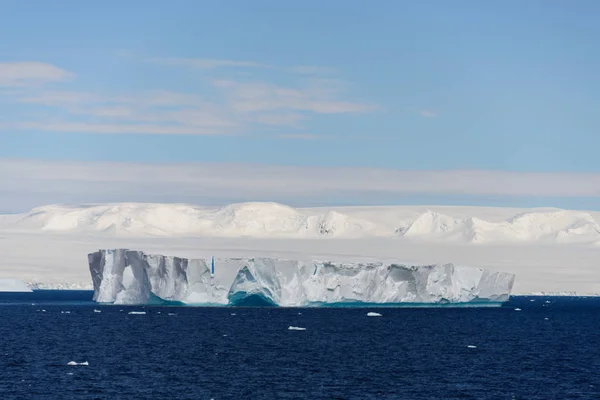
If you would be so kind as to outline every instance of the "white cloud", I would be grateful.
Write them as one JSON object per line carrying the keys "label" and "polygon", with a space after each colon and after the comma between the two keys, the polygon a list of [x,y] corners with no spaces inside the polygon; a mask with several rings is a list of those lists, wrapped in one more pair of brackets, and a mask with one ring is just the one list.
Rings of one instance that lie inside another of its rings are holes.
{"label": "white cloud", "polygon": [[[228,80],[214,80],[213,85],[221,95],[207,99],[200,95],[165,91],[152,91],[130,94],[103,94],[67,91],[43,91],[34,94],[14,95],[17,102],[26,105],[39,105],[55,108],[68,115],[61,120],[46,120],[42,121],[28,120],[11,124],[4,124],[0,129],[33,130],[59,132],[134,134],[188,134],[193,135],[240,134],[253,125],[302,129],[302,122],[317,114],[335,114],[362,113],[374,110],[374,106],[356,102],[340,101],[337,87],[326,82],[299,88],[283,87],[260,82],[244,83]],[[299,139],[308,137],[307,132],[299,132],[292,137]],[[273,137],[283,137],[274,133]]]}
{"label": "white cloud", "polygon": [[136,134],[160,134],[211,135],[231,133],[238,123],[219,106],[206,101],[200,96],[189,94],[164,91],[151,91],[130,95],[119,95],[105,96],[82,92],[69,92],[51,91],[19,98],[19,102],[54,107],[68,112],[72,118],[67,120],[33,121],[20,122],[5,126],[4,129],[33,130],[59,132]]}
{"label": "white cloud", "polygon": [[208,127],[182,126],[179,125],[175,126],[152,124],[114,124],[83,122],[77,122],[58,121],[54,122],[29,122],[19,123],[12,125],[18,129],[57,132],[90,133],[113,134],[143,134],[188,135],[218,135],[224,133],[222,129],[212,129]]}
{"label": "white cloud", "polygon": [[412,108],[412,107],[408,109],[411,111],[417,113],[421,116],[427,118],[434,118],[438,116],[438,113],[434,111],[428,109],[424,109]]}
{"label": "white cloud", "polygon": [[158,164],[91,162],[72,162],[0,159],[0,209],[29,208],[37,205],[60,202],[140,201],[182,201],[202,204],[217,199],[222,202],[261,200],[274,200],[288,202],[324,203],[323,199],[350,198],[357,202],[374,203],[378,198],[413,194],[438,195],[458,195],[562,197],[600,197],[600,173],[526,173],[491,171],[410,171],[356,168],[296,167],[288,166],[241,164]]}
{"label": "white cloud", "polygon": [[311,86],[300,88],[289,88],[263,83],[244,83],[228,80],[214,80],[213,85],[223,89],[229,97],[232,107],[237,111],[246,113],[279,110],[290,110],[310,112],[321,114],[361,113],[375,110],[376,106],[355,102],[340,101],[335,98],[336,90],[315,86]]}
{"label": "white cloud", "polygon": [[300,127],[300,122],[307,118],[303,115],[298,113],[280,113],[278,114],[260,114],[255,117],[253,121],[266,125],[281,126]]}
{"label": "white cloud", "polygon": [[16,98],[19,103],[36,104],[47,106],[62,107],[71,106],[75,106],[80,104],[100,101],[99,97],[90,93],[82,92],[58,91],[47,91],[39,93]]}
{"label": "white cloud", "polygon": [[[210,86],[202,94],[173,92],[166,90],[152,90],[130,93],[116,93],[63,90],[43,90],[33,87],[1,92],[2,98],[17,104],[20,117],[18,121],[8,121],[0,126],[4,130],[31,130],[56,132],[133,134],[214,135],[242,135],[251,132],[266,131],[274,138],[305,139],[314,135],[303,131],[303,123],[318,114],[357,114],[376,110],[374,106],[360,102],[345,100],[341,82],[333,79],[301,79],[297,76],[290,75],[297,82],[289,86],[280,86],[265,82],[242,82],[228,79],[212,80],[203,77]],[[49,81],[66,79],[70,74],[51,65],[40,63],[8,63],[0,65],[5,67],[4,82],[14,84],[29,82],[36,79]],[[170,58],[149,60],[170,65],[184,65],[204,69],[212,69],[224,67],[269,68],[268,65],[246,61]],[[311,74],[326,70],[321,67],[302,66],[296,69],[296,73]],[[53,115],[44,110],[40,113],[39,106],[54,108],[59,119],[43,119],[42,115]],[[287,131],[290,127],[299,131],[291,134]],[[286,132],[277,132],[277,128],[286,128]],[[289,74],[290,70],[282,69]]]}
{"label": "white cloud", "polygon": [[308,133],[283,133],[281,134],[277,134],[276,137],[283,139],[309,140],[319,140],[326,139],[322,136]]}
{"label": "white cloud", "polygon": [[71,73],[51,64],[40,62],[0,62],[0,86],[17,87],[33,85],[43,83],[63,81],[75,76]]}
{"label": "white cloud", "polygon": [[171,66],[180,66],[201,69],[213,69],[225,67],[263,68],[271,68],[269,65],[248,61],[225,60],[221,59],[188,58],[187,58],[153,58],[145,60],[147,62]]}
{"label": "white cloud", "polygon": [[437,117],[437,113],[434,112],[429,110],[420,110],[420,112],[419,112],[421,116],[430,118],[433,117]]}
{"label": "white cloud", "polygon": [[328,67],[314,66],[298,66],[289,68],[289,71],[293,73],[309,75],[313,75],[328,74],[336,72],[336,69]]}
{"label": "white cloud", "polygon": [[236,68],[251,68],[274,69],[302,75],[315,75],[330,74],[336,72],[335,68],[321,66],[303,65],[288,67],[279,67],[267,64],[250,61],[202,58],[151,58],[143,59],[143,62],[169,66],[187,67],[204,70],[233,67]]}

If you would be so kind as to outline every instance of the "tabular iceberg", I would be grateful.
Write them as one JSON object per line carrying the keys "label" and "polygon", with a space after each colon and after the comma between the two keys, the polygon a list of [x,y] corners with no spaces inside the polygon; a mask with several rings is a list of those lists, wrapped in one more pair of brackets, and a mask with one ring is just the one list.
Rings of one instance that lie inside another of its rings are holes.
{"label": "tabular iceberg", "polygon": [[172,302],[194,305],[254,305],[299,306],[365,304],[374,305],[439,304],[499,305],[508,300],[515,278],[513,274],[445,264],[412,266],[390,263],[344,263],[274,259],[270,258],[223,258],[214,260],[216,267],[213,275],[209,260],[146,254],[140,251],[115,249],[98,251],[87,256],[94,287],[94,300],[103,303],[128,304],[146,304]]}
{"label": "tabular iceberg", "polygon": [[0,278],[0,292],[32,292],[31,288],[24,282],[20,280],[11,278]]}

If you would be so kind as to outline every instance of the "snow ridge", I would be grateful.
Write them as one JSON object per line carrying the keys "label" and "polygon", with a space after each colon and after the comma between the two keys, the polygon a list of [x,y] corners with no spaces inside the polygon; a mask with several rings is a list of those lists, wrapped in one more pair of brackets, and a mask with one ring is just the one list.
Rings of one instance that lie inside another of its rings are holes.
{"label": "snow ridge", "polygon": [[422,241],[444,241],[468,243],[580,243],[594,245],[600,244],[600,225],[590,212],[555,209],[536,209],[512,214],[508,218],[500,220],[474,215],[459,215],[455,212],[444,213],[444,208],[424,210],[418,213],[405,207],[389,208],[362,208],[344,207],[333,209],[302,209],[271,202],[234,203],[223,207],[205,207],[186,204],[124,203],[73,206],[53,205],[35,208],[26,213],[0,217],[0,230],[12,229],[60,233],[99,233],[104,235],[122,237],[216,237],[289,238],[305,239],[391,237]]}

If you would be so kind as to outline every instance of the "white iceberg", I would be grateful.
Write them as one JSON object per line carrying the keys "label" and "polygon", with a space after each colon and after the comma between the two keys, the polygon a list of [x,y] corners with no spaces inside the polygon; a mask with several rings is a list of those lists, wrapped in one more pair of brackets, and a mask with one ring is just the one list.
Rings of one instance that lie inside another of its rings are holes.
{"label": "white iceberg", "polygon": [[128,304],[146,304],[170,302],[180,304],[211,305],[315,306],[320,305],[393,304],[460,304],[499,305],[508,300],[515,278],[513,274],[445,264],[414,266],[391,263],[339,263],[315,261],[286,260],[271,258],[232,258],[214,259],[214,268],[210,259],[190,259],[168,256],[146,254],[140,251],[115,249],[98,251],[88,255],[89,265],[94,287],[94,300],[101,303]]}
{"label": "white iceberg", "polygon": [[79,363],[74,361],[71,361],[66,364],[69,366],[88,366],[89,364],[89,362],[88,361],[80,362]]}
{"label": "white iceberg", "polygon": [[0,278],[0,292],[32,292],[32,290],[24,281],[16,279],[8,278]]}
{"label": "white iceberg", "polygon": [[289,326],[288,329],[289,330],[301,331],[305,331],[307,329],[303,327]]}

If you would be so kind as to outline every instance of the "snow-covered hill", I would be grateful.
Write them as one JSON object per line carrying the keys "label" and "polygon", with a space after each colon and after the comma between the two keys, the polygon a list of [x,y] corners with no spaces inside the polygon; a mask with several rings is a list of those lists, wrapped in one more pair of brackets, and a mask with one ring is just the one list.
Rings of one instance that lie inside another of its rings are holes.
{"label": "snow-covered hill", "polygon": [[38,207],[26,213],[0,217],[0,230],[7,230],[72,233],[99,233],[110,236],[141,237],[155,236],[162,237],[281,238],[313,239],[318,238],[354,238],[387,237],[417,241],[437,241],[467,243],[570,243],[593,244],[600,243],[599,213],[553,209],[504,209],[465,207],[359,207],[321,208],[293,208],[282,204],[253,202],[233,204],[222,207],[205,207],[187,204],[126,203],[70,206],[58,205]]}

